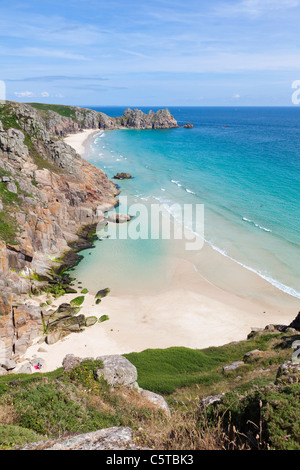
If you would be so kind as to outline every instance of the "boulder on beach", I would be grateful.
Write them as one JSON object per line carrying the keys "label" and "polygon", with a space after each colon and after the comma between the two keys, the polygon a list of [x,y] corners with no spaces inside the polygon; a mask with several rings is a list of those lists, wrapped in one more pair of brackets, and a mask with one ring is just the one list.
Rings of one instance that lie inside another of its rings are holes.
{"label": "boulder on beach", "polygon": [[110,289],[108,288],[103,289],[99,290],[95,296],[95,299],[102,299],[102,298],[107,296],[110,292]]}
{"label": "boulder on beach", "polygon": [[97,317],[93,316],[89,316],[91,317],[87,317],[85,322],[85,326],[88,327],[93,326],[98,321]]}

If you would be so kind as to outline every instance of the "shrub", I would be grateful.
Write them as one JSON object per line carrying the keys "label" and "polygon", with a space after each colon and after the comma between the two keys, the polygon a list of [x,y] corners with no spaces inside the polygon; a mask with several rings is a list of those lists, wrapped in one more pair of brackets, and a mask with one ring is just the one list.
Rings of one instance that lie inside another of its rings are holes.
{"label": "shrub", "polygon": [[254,448],[262,449],[267,448],[281,450],[300,450],[300,384],[291,384],[293,385],[279,387],[272,385],[262,388],[250,391],[245,397],[237,395],[234,391],[223,396],[222,403],[210,408],[207,413],[211,416],[217,411],[218,415],[222,415],[226,423],[236,428],[245,436],[245,440]]}
{"label": "shrub", "polygon": [[0,425],[0,449],[7,450],[13,447],[22,445],[30,442],[43,440],[45,438],[40,435],[29,429],[23,428],[19,426],[7,425]]}

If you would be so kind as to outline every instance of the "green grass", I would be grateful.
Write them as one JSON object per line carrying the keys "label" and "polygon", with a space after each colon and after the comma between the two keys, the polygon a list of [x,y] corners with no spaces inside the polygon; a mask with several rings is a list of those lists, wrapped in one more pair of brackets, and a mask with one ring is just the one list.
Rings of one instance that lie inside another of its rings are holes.
{"label": "green grass", "polygon": [[19,123],[19,119],[17,115],[14,111],[11,105],[7,104],[3,104],[5,105],[0,105],[0,119],[2,123],[4,130],[9,130],[7,129],[14,128],[20,130],[21,128]]}
{"label": "green grass", "polygon": [[9,244],[13,245],[17,244],[16,239],[15,240],[18,230],[18,226],[14,217],[10,216],[6,211],[1,211],[0,214],[0,239],[4,241]]}
{"label": "green grass", "polygon": [[43,438],[56,438],[60,436],[86,433],[113,426],[128,426],[136,428],[138,415],[143,422],[148,412],[142,409],[136,409],[134,404],[130,404],[118,391],[112,392],[109,386],[102,376],[98,378],[95,371],[104,367],[102,361],[86,360],[70,371],[64,372],[60,369],[54,373],[36,374],[27,376],[23,374],[0,377],[0,416],[10,421],[9,425],[0,425],[0,448],[5,449],[31,441],[37,441]]}
{"label": "green grass", "polygon": [[[206,387],[224,381],[224,376],[222,373],[222,366],[227,365],[235,361],[242,360],[245,353],[255,349],[266,350],[272,342],[281,337],[281,335],[265,335],[251,340],[234,343],[219,347],[213,347],[200,350],[195,350],[182,347],[176,347],[165,349],[149,349],[139,353],[134,353],[126,354],[125,357],[136,366],[138,373],[138,381],[141,387],[158,393],[167,394],[173,394],[177,388],[206,383]],[[257,364],[246,364],[242,367],[245,372],[255,368]],[[235,377],[242,372],[240,370],[229,373],[229,377]],[[283,362],[283,355],[278,355],[277,363]]]}
{"label": "green grass", "polygon": [[[49,160],[39,152],[33,140],[34,137],[37,137],[36,129],[32,128],[30,134],[26,133],[22,127],[22,119],[26,119],[26,117],[18,116],[14,110],[13,105],[9,104],[0,105],[0,119],[5,130],[12,128],[17,129],[22,131],[25,137],[24,144],[28,147],[29,153],[32,158],[34,162],[38,167],[40,169],[46,168],[57,173],[61,171],[57,165],[53,162]],[[41,104],[42,107],[45,106]]]}
{"label": "green grass", "polygon": [[[0,377],[0,416],[5,418],[0,427],[0,437],[6,433],[7,438],[3,440],[2,447],[6,448],[43,436],[50,438],[93,431],[112,426],[128,426],[135,430],[141,428],[148,429],[157,445],[165,449],[178,449],[172,442],[172,435],[179,437],[184,432],[187,439],[182,448],[186,449],[188,445],[197,445],[193,437],[198,428],[206,433],[217,421],[220,431],[218,439],[227,435],[227,442],[241,442],[254,448],[289,449],[299,449],[300,423],[300,385],[296,383],[291,385],[274,385],[279,362],[289,359],[292,351],[289,346],[293,338],[284,334],[265,334],[244,341],[223,346],[196,350],[180,347],[161,350],[148,350],[124,355],[137,367],[139,387],[164,394],[171,409],[171,418],[166,419],[159,411],[150,410],[143,404],[139,404],[139,394],[133,390],[111,389],[102,377],[98,378],[96,370],[103,367],[102,362],[88,359],[66,373],[62,369],[49,373],[19,374]],[[237,360],[242,360],[245,353],[254,349],[267,352],[263,357],[249,362],[236,371],[224,374],[221,367]],[[205,417],[200,412],[199,404],[203,397],[221,392],[225,394],[222,401],[206,409]],[[270,371],[266,375],[260,372],[261,367],[271,362]],[[27,430],[36,434],[27,434]]]}
{"label": "green grass", "polygon": [[38,110],[43,111],[47,111],[51,110],[64,117],[70,118],[74,120],[75,120],[75,109],[71,107],[62,105],[57,105],[38,103],[29,103],[32,107]]}
{"label": "green grass", "polygon": [[7,425],[0,425],[0,450],[8,450],[16,446],[21,446],[27,443],[36,441],[40,441],[44,439],[44,436],[40,435],[33,431],[29,429],[23,428],[19,426]]}
{"label": "green grass", "polygon": [[60,173],[61,171],[54,161],[51,161],[46,157],[40,153],[35,144],[32,138],[32,136],[24,132],[25,135],[24,144],[28,147],[29,153],[33,160],[36,165],[37,165],[38,169],[45,169],[45,168],[56,173]]}
{"label": "green grass", "polygon": [[[300,450],[300,384],[295,383],[289,386],[285,386],[277,387],[268,385],[267,387],[252,390],[245,396],[241,396],[234,392],[228,393],[224,398],[221,403],[211,408],[209,412],[212,416],[215,415],[216,411],[248,438],[254,447],[260,448],[264,448],[267,441],[270,449],[285,450]],[[255,438],[258,434],[259,439]]]}
{"label": "green grass", "polygon": [[0,196],[4,205],[20,205],[20,200],[17,194],[16,194],[12,192],[7,189],[7,184],[2,182],[0,182]]}

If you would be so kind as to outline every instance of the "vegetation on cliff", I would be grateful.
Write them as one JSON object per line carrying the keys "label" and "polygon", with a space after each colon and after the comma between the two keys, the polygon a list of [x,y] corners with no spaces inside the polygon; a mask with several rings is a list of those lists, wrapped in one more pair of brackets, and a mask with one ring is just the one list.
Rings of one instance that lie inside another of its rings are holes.
{"label": "vegetation on cliff", "polygon": [[[134,430],[135,441],[146,448],[168,450],[257,449],[300,449],[300,399],[299,371],[292,376],[281,378],[278,369],[279,364],[290,359],[292,352],[291,343],[300,336],[296,331],[288,330],[284,332],[267,329],[250,336],[248,340],[219,347],[202,350],[192,350],[184,348],[172,348],[164,350],[152,350],[126,355],[137,368],[139,385],[153,391],[162,393],[170,408],[170,417],[143,399],[137,390],[119,386],[112,389],[104,380],[95,374],[96,367],[102,367],[99,360],[85,360],[70,370],[59,369],[51,373],[8,375],[0,378],[0,445],[4,450],[27,442],[71,436],[114,426],[128,426]],[[226,370],[227,365],[238,360],[244,363],[232,370]]]}

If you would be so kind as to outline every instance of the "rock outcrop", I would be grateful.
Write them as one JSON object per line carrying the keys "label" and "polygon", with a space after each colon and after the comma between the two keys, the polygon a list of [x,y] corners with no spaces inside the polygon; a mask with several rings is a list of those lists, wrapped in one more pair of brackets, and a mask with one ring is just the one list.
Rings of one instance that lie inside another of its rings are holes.
{"label": "rock outcrop", "polygon": [[127,173],[121,172],[123,173],[118,173],[112,178],[120,180],[126,179],[130,179],[133,177],[128,173]]}
{"label": "rock outcrop", "polygon": [[179,127],[176,121],[168,109],[159,110],[155,113],[151,110],[147,115],[140,110],[127,108],[124,112],[123,116],[119,118],[114,118],[116,127],[122,128],[123,127],[127,128],[142,129],[161,129],[174,128]]}
{"label": "rock outcrop", "polygon": [[113,213],[115,214],[110,214],[107,218],[107,219],[109,222],[118,223],[123,223],[127,222],[131,220],[130,216],[127,214],[117,213]]}
{"label": "rock outcrop", "polygon": [[187,123],[182,127],[185,128],[190,129],[194,127],[194,125],[188,122],[189,123]]}
{"label": "rock outcrop", "polygon": [[[32,320],[33,310],[29,312],[25,309],[22,314],[24,324],[15,323],[14,317],[18,303],[24,303],[26,294],[39,292],[53,277],[53,269],[61,271],[80,259],[76,252],[91,246],[91,235],[97,224],[104,220],[104,212],[118,204],[115,198],[119,191],[102,170],[93,166],[79,156],[61,137],[85,129],[117,129],[124,128],[151,129],[178,127],[176,121],[168,110],[152,111],[147,115],[141,111],[127,109],[121,118],[112,118],[98,111],[83,108],[63,106],[6,102],[0,105],[0,363],[13,356],[18,357],[30,344],[40,326]],[[55,341],[59,333],[49,332],[49,342]],[[129,217],[125,215],[122,220],[116,215],[115,222],[129,221]],[[73,328],[81,328],[79,323]],[[56,262],[63,256],[63,261]]]}
{"label": "rock outcrop", "polygon": [[7,103],[0,107],[0,188],[1,203],[0,222],[0,289],[0,362],[24,353],[37,333],[40,326],[41,316],[37,319],[34,307],[20,307],[19,305],[28,293],[37,291],[53,278],[53,269],[60,269],[60,263],[55,261],[70,250],[70,245],[81,241],[80,230],[83,226],[94,226],[104,218],[101,208],[104,204],[113,207],[116,203],[115,197],[119,192],[103,171],[86,162],[69,146],[54,136],[71,130],[77,131],[79,126],[67,126],[66,120],[52,112],[50,121],[44,120],[37,110],[28,105],[23,105],[16,103]]}
{"label": "rock outcrop", "polygon": [[27,444],[18,450],[45,450],[49,451],[52,450],[56,451],[61,450],[79,450],[83,451],[90,450],[143,450],[143,448],[137,445],[134,441],[134,434],[133,430],[127,427],[113,427],[111,428],[103,429],[92,432],[71,437],[54,440],[42,441]]}
{"label": "rock outcrop", "polygon": [[113,387],[120,385],[129,386],[133,385],[137,380],[137,371],[135,366],[128,361],[125,357],[118,355],[111,355],[98,357],[96,359],[102,361],[103,365],[103,369],[97,369],[97,377],[100,378],[102,377]]}
{"label": "rock outcrop", "polygon": [[124,112],[123,116],[111,118],[104,113],[89,109],[68,106],[42,105],[33,103],[32,106],[27,105],[27,112],[33,107],[36,112],[42,116],[46,123],[46,128],[49,132],[58,136],[63,136],[69,133],[77,132],[81,129],[118,129],[122,128],[143,129],[163,129],[179,127],[176,121],[168,109],[157,110],[157,112],[151,111],[147,114],[138,109],[133,109],[127,108]]}
{"label": "rock outcrop", "polygon": [[[158,394],[141,388],[138,384],[138,376],[136,367],[127,359],[123,356],[119,355],[109,355],[107,356],[101,356],[96,358],[96,361],[101,361],[103,367],[98,367],[95,372],[95,377],[98,379],[103,379],[113,388],[117,388],[121,386],[130,389],[134,389],[139,393],[141,398],[150,403],[155,407],[160,409],[168,416],[170,416],[170,410],[164,398]],[[76,367],[80,366],[81,362],[91,358],[83,358],[77,357],[72,354],[68,354],[63,360],[62,365],[65,371],[70,371]]]}

